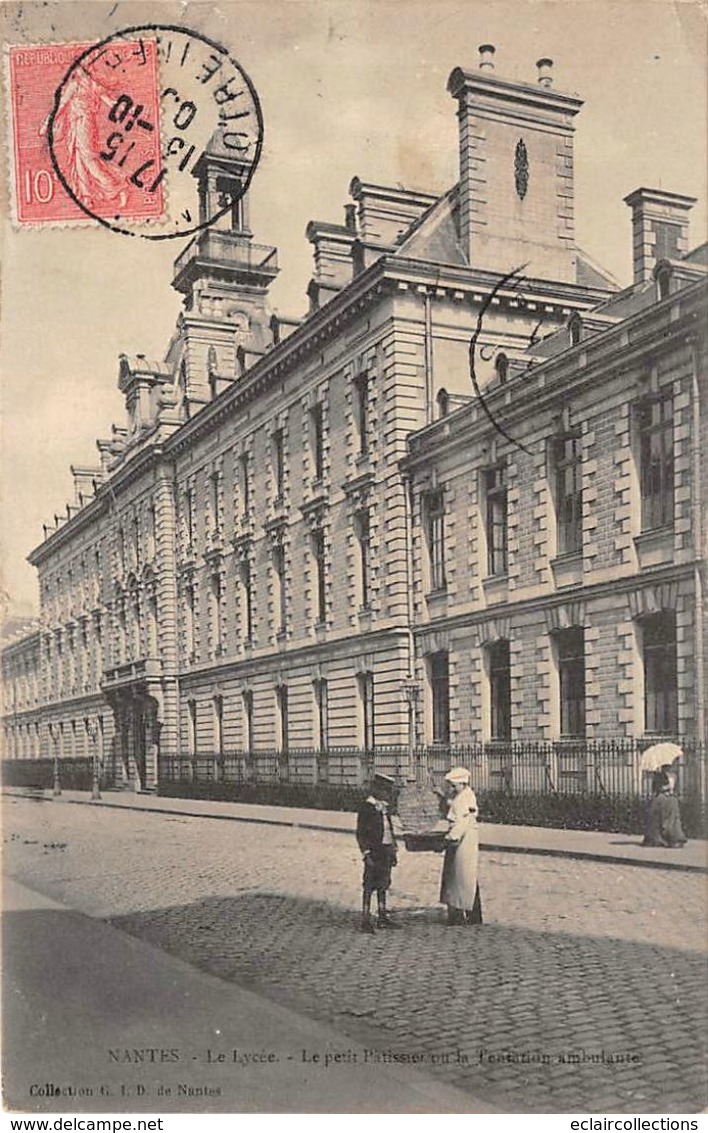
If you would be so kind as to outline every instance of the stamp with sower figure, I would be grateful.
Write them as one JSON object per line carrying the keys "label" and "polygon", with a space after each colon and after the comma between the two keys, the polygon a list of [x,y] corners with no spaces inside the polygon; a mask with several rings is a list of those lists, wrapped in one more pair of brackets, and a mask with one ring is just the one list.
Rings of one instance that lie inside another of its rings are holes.
{"label": "stamp with sower figure", "polygon": [[[9,48],[7,61],[13,138],[11,171],[15,222],[20,226],[39,226],[92,220],[118,233],[160,240],[188,235],[206,227],[233,206],[249,185],[262,149],[263,131],[260,107],[253,83],[225,47],[197,32],[170,25],[146,25],[117,32],[96,44],[62,44]],[[209,196],[216,203],[210,216],[199,210],[200,158],[206,150],[221,157],[228,172],[221,192]]]}

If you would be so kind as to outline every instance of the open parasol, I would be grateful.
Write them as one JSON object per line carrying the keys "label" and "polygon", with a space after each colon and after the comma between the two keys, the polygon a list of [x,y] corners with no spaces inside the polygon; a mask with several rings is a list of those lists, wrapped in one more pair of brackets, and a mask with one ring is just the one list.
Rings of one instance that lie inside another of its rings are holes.
{"label": "open parasol", "polygon": [[683,756],[683,750],[677,744],[670,742],[660,742],[646,749],[642,754],[639,765],[640,771],[653,772],[666,765],[674,762]]}

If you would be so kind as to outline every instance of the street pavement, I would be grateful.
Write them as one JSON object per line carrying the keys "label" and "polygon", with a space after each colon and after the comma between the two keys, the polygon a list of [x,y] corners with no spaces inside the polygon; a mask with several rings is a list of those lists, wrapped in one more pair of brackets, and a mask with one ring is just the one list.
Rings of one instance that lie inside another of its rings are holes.
{"label": "street pavement", "polygon": [[[636,868],[631,859],[618,861],[489,850],[480,855],[485,926],[447,928],[437,901],[441,859],[435,854],[400,854],[391,901],[401,929],[366,937],[357,931],[361,863],[353,838],[340,830],[194,817],[186,813],[156,813],[152,797],[148,809],[74,804],[67,797],[40,802],[14,796],[4,799],[5,871],[26,885],[221,981],[224,988],[245,988],[290,1011],[331,1028],[351,1045],[381,1053],[381,1072],[402,1057],[419,1072],[470,1094],[470,1113],[483,1105],[508,1112],[694,1112],[706,1106],[705,1025],[707,1015],[705,878],[687,869]],[[352,1083],[372,1058],[348,1066]],[[133,970],[121,962],[122,981],[129,990]]]}
{"label": "street pavement", "polygon": [[366,1049],[338,1032],[204,972],[103,922],[73,911],[7,878],[3,894],[4,1101],[7,1108],[28,1112],[316,1112],[449,1113],[490,1112],[490,1105],[403,1064],[379,1065],[367,1057]]}

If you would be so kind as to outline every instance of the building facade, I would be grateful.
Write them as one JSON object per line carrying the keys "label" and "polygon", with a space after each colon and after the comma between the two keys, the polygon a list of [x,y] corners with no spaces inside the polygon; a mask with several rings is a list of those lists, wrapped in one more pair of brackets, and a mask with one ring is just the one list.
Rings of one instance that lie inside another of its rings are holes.
{"label": "building facade", "polygon": [[482,745],[501,767],[509,746],[529,741],[555,753],[554,782],[586,776],[585,745],[616,742],[617,759],[627,759],[627,740],[639,739],[644,746],[661,739],[704,740],[706,724],[706,613],[704,596],[706,395],[705,274],[684,262],[675,270],[666,260],[657,272],[519,356],[497,355],[498,378],[485,391],[486,414],[476,398],[411,437],[404,469],[409,478],[412,503],[413,620],[418,683],[425,692],[420,721],[427,744]]}
{"label": "building facade", "polygon": [[444,196],[353,181],[342,224],[312,221],[306,232],[315,252],[307,316],[301,320],[272,317],[267,292],[278,271],[276,249],[254,243],[239,183],[245,171],[213,139],[196,169],[205,217],[230,193],[234,206],[196,236],[175,261],[173,284],[185,301],[163,362],[121,356],[118,381],[127,420],[99,442],[96,468],[72,468],[76,495],[29,557],[39,574],[41,618],[36,644],[39,701],[34,719],[40,755],[98,756],[108,781],[152,789],[160,778],[192,774],[200,759],[235,776],[355,783],[373,764],[401,772],[419,745],[531,738],[706,734],[699,675],[690,664],[706,657],[701,584],[701,496],[706,490],[700,435],[705,426],[704,257],[687,254],[687,197],[641,189],[631,197],[636,283],[626,292],[575,246],[573,133],[580,100],[554,90],[549,61],[540,61],[536,83],[506,82],[493,69],[493,48],[483,47],[477,69],[453,71],[447,87],[458,105],[460,179]]}
{"label": "building facade", "polygon": [[28,632],[17,634],[15,640],[10,640],[3,645],[1,656],[2,672],[2,699],[3,745],[6,759],[41,758],[40,707],[40,636],[38,630],[32,629]]}

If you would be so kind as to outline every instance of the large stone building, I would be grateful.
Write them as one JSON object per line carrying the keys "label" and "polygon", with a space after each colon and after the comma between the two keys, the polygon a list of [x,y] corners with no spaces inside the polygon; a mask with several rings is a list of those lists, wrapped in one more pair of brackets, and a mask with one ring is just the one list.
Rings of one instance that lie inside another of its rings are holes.
{"label": "large stone building", "polygon": [[[371,761],[398,770],[418,744],[533,738],[635,736],[647,733],[705,735],[700,491],[707,491],[699,434],[705,427],[705,339],[698,313],[705,300],[705,255],[687,252],[688,197],[642,189],[631,196],[636,283],[624,292],[575,243],[573,137],[580,100],[554,90],[550,61],[539,61],[537,82],[507,82],[494,71],[492,47],[483,47],[476,70],[454,70],[447,86],[458,106],[460,178],[444,196],[353,180],[342,224],[313,221],[306,230],[315,255],[308,316],[299,321],[271,317],[267,292],[278,271],[276,249],[253,243],[246,198],[198,235],[176,259],[173,282],[185,302],[163,362],[121,357],[118,381],[126,400],[127,422],[98,443],[100,466],[73,469],[76,496],[29,557],[40,577],[38,750],[48,756],[99,754],[108,779],[148,787],[199,759],[225,756],[234,774],[355,782]],[[205,217],[243,173],[214,139],[197,169]]]}
{"label": "large stone building", "polygon": [[[553,783],[587,778],[586,741],[706,738],[706,612],[704,599],[706,394],[705,257],[664,260],[649,275],[646,255],[637,250],[634,285],[523,352],[496,354],[497,377],[484,391],[485,412],[475,397],[452,413],[443,394],[443,418],[411,436],[404,467],[412,493],[413,628],[420,686],[425,690],[425,741],[435,744],[482,744],[501,767],[509,741],[553,741]],[[679,230],[685,198],[642,190],[629,199],[635,212],[652,200]],[[616,760],[626,761],[627,744],[615,744]]]}
{"label": "large stone building", "polygon": [[11,635],[2,647],[2,694],[3,748],[5,759],[40,759],[42,752],[40,721],[40,636],[37,628],[25,625],[24,630]]}

